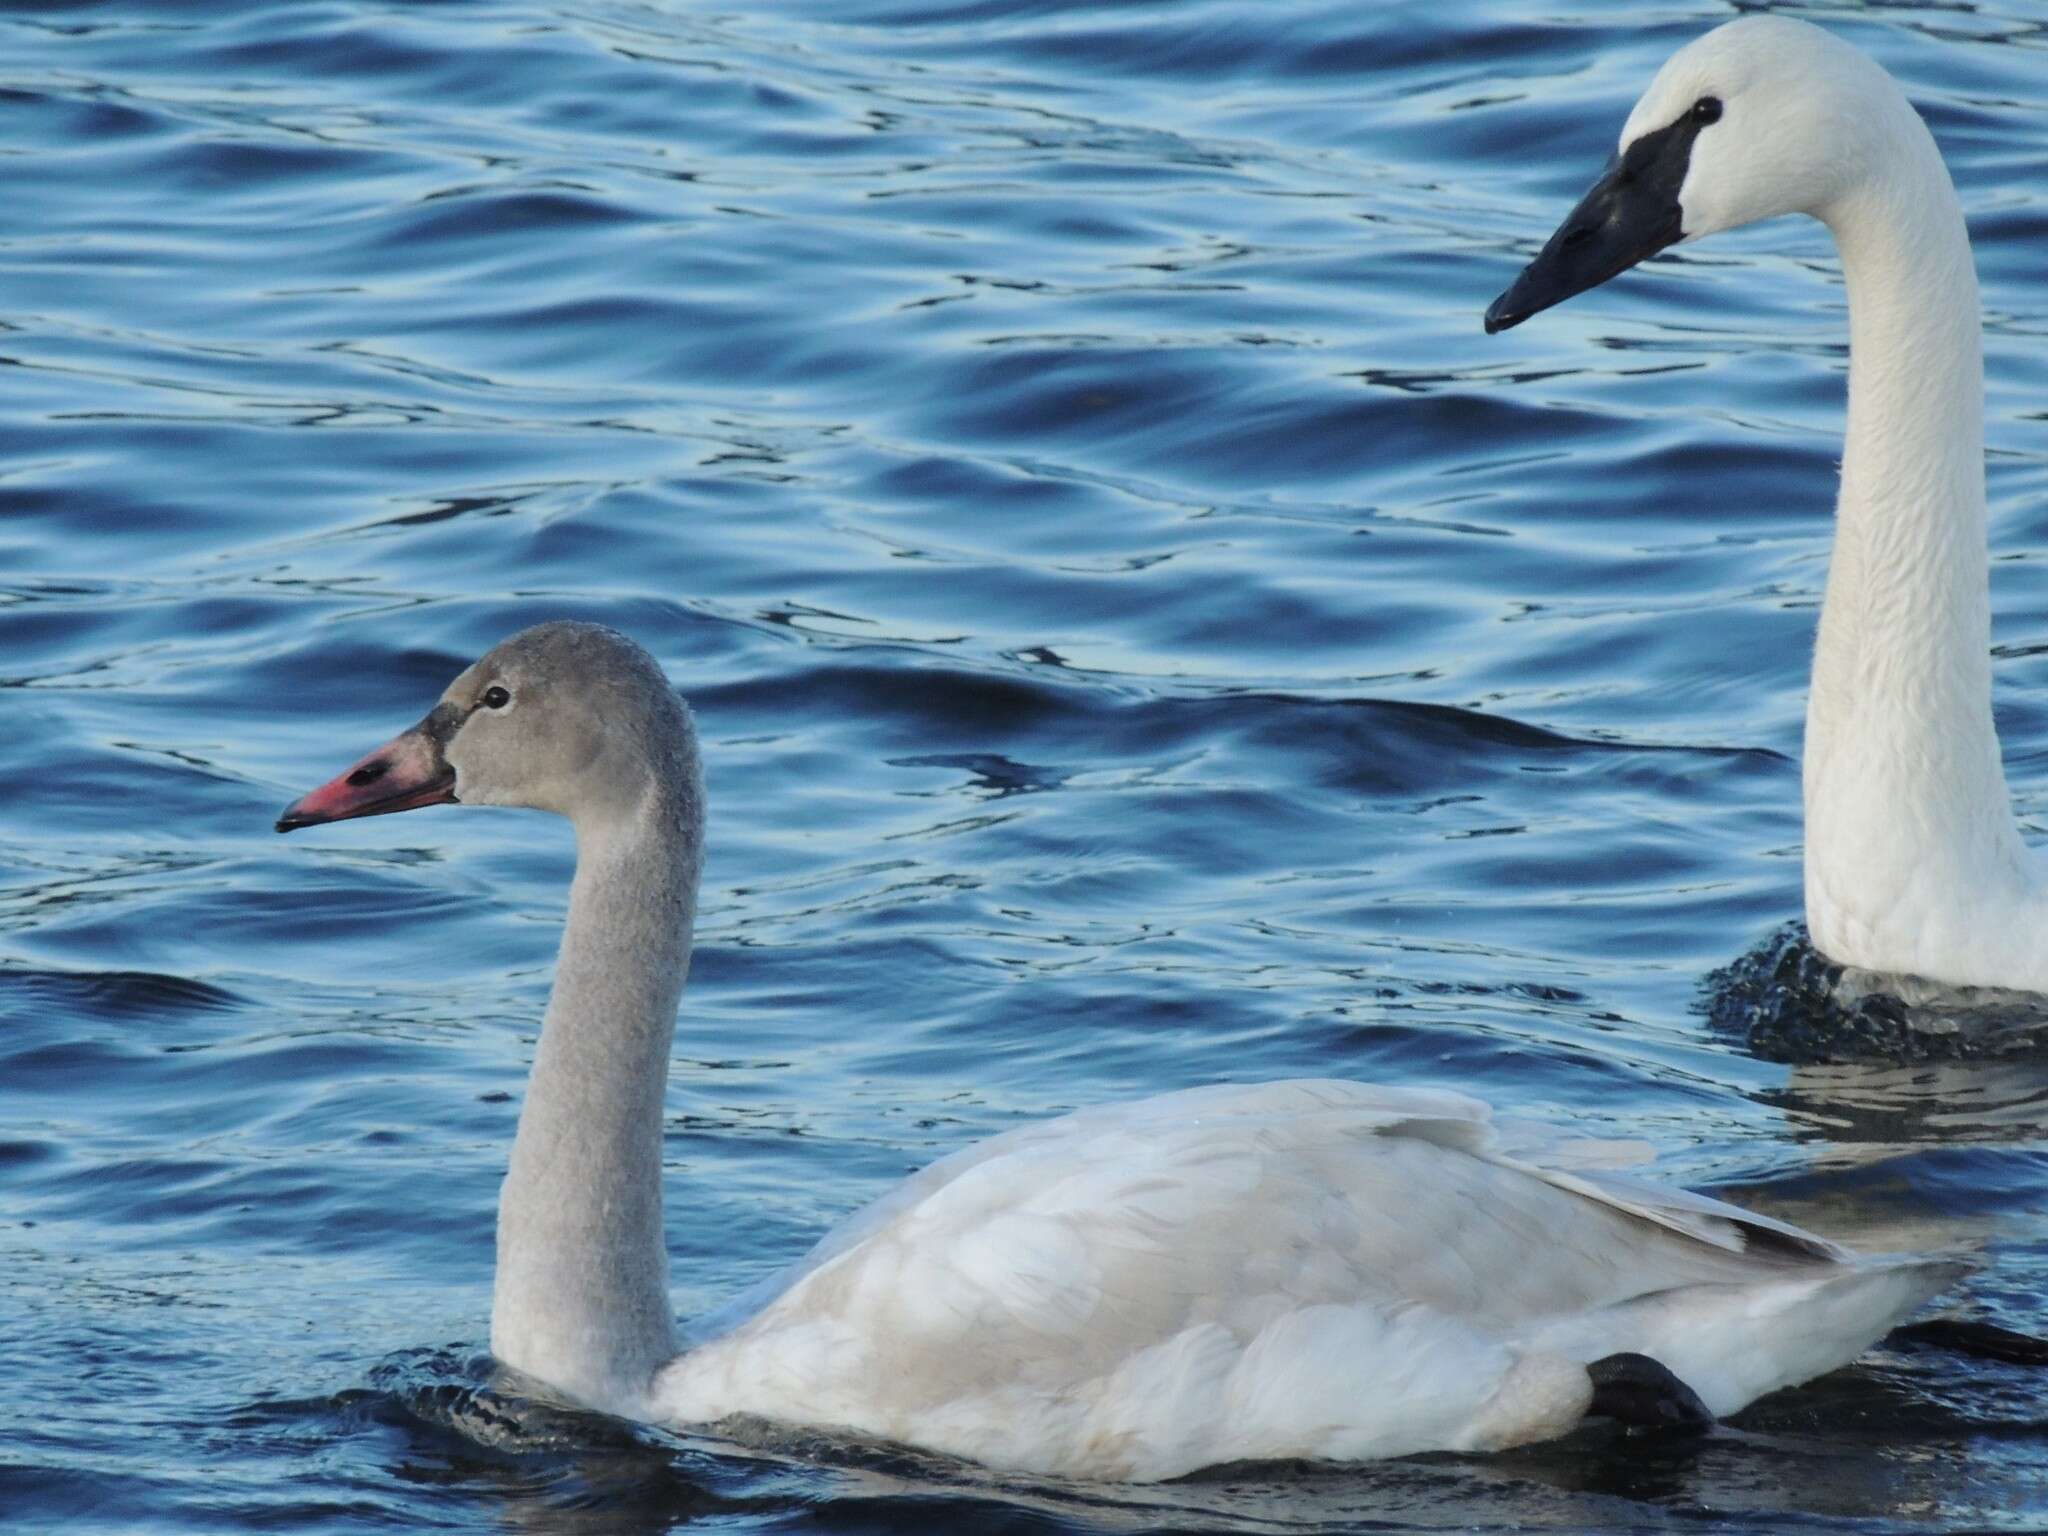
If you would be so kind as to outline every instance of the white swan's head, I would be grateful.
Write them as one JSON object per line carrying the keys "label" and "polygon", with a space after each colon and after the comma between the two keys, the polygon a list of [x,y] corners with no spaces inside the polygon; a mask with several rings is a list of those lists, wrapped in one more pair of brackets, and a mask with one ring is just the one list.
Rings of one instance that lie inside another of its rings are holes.
{"label": "white swan's head", "polygon": [[603,626],[563,620],[526,629],[501,643],[457,677],[422,721],[288,807],[276,822],[278,831],[453,802],[538,808],[578,819],[594,811],[631,808],[656,784],[694,783],[694,737],[685,708],[653,658],[632,640]]}
{"label": "white swan's head", "polygon": [[1825,217],[1830,206],[1864,181],[1887,153],[1896,153],[1901,120],[1914,121],[1903,96],[1875,61],[1817,26],[1785,17],[1753,16],[1730,22],[1680,48],[1660,70],[1626,121],[1616,157],[1532,262],[1486,312],[1486,331],[1495,333],[1607,280],[1674,244],[1788,212]]}

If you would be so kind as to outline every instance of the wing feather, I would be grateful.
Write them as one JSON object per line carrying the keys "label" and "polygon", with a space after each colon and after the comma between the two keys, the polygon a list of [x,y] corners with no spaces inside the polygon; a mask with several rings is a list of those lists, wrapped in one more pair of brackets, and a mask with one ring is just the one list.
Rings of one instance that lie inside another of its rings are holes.
{"label": "wing feather", "polygon": [[[708,1422],[735,1413],[851,1427],[1007,1464],[1162,1477],[1228,1454],[1357,1456],[1513,1442],[1566,1429],[1591,1393],[1580,1362],[1627,1347],[1693,1348],[1687,1361],[1730,1404],[1851,1355],[1878,1327],[1953,1270],[1901,1267],[1899,1279],[1796,1227],[1615,1171],[1631,1149],[1502,1137],[1484,1103],[1453,1092],[1308,1080],[1189,1090],[1021,1128],[941,1160],[840,1225],[793,1267],[698,1328],[699,1345],[664,1369],[657,1396],[673,1422]],[[1725,1319],[1726,1344],[1686,1343],[1697,1315]],[[1727,1349],[1762,1364],[1712,1378]]]}

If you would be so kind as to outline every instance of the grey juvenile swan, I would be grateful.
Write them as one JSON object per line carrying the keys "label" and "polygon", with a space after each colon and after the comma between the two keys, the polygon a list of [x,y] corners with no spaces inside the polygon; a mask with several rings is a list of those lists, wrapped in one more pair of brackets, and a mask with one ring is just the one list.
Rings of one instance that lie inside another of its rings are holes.
{"label": "grey juvenile swan", "polygon": [[1844,1363],[1968,1267],[1956,1256],[1860,1258],[1783,1223],[1588,1167],[1509,1155],[1479,1102],[1455,1093],[1320,1080],[1198,1088],[1024,1127],[944,1158],[840,1224],[788,1271],[736,1301],[685,1351],[671,1317],[662,1221],[663,1102],[675,1016],[690,953],[706,808],[691,714],[646,651],[610,629],[555,622],[516,634],[460,674],[422,721],[283,812],[279,831],[447,802],[544,808],[572,821],[578,854],[561,951],[500,1203],[490,1347],[500,1360],[595,1408],[640,1421],[700,1426],[738,1415],[857,1432],[1039,1474],[1157,1480],[1233,1459],[1353,1459],[1503,1447],[1566,1433],[1590,1414],[1694,1424]]}
{"label": "grey juvenile swan", "polygon": [[1611,278],[1666,247],[1783,213],[1806,213],[1827,225],[1839,249],[1851,312],[1848,408],[1834,544],[1814,658],[1804,749],[1805,907],[1811,939],[1829,957],[1861,968],[1955,984],[2048,992],[2048,868],[2024,846],[2011,806],[1992,718],[1980,315],[1964,216],[1932,136],[1891,78],[1863,53],[1806,22],[1760,15],[1729,22],[1681,49],[1661,69],[1623,127],[1617,159],[1485,317],[1494,333]]}

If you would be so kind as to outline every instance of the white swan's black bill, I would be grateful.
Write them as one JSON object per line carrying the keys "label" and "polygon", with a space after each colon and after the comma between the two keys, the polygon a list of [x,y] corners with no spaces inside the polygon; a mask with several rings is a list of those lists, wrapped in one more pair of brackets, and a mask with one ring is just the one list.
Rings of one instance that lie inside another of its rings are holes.
{"label": "white swan's black bill", "polygon": [[1679,194],[1697,135],[1720,116],[1720,103],[1710,96],[1667,127],[1639,136],[1617,157],[1510,287],[1487,310],[1484,324],[1489,335],[1509,328],[1539,312],[1602,283],[1677,242],[1683,235]]}

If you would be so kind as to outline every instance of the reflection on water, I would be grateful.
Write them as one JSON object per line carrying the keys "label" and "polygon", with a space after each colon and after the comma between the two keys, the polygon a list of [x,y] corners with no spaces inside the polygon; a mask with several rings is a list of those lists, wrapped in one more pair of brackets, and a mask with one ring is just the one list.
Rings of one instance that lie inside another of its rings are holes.
{"label": "reflection on water", "polygon": [[[1980,1442],[1957,1430],[1971,1415],[1993,1416],[2029,1390],[2025,1372],[1980,1364],[1960,1393],[1942,1385],[1944,1362],[1919,1350],[1885,1351],[1826,1382],[1775,1397],[1706,1437],[1629,1435],[1601,1425],[1561,1441],[1487,1458],[1433,1456],[1360,1468],[1272,1465],[1221,1467],[1165,1486],[1100,1485],[1024,1480],[896,1447],[740,1424],[722,1441],[643,1430],[502,1395],[480,1381],[481,1364],[420,1354],[379,1366],[373,1389],[325,1404],[277,1405],[326,1420],[339,1435],[385,1437],[433,1508],[488,1507],[516,1530],[635,1532],[735,1520],[772,1529],[808,1524],[821,1500],[845,1528],[1021,1529],[1288,1531],[1472,1528],[1510,1513],[1521,1529],[1637,1528],[1667,1516],[1769,1522],[1787,1487],[1799,1487],[1810,1513],[1825,1517],[1958,1518],[1955,1496]],[[2001,1434],[2016,1461],[2038,1463],[2040,1431]]]}
{"label": "reflection on water", "polygon": [[1788,924],[1727,967],[1708,976],[1702,992],[1710,1023],[1744,1042],[1759,1058],[1790,1063],[1863,1060],[1900,1063],[1954,1062],[2030,1055],[2048,1063],[2048,997],[1987,987],[1958,987],[1910,976],[1880,974],[1832,962],[1811,945],[1802,924]]}

